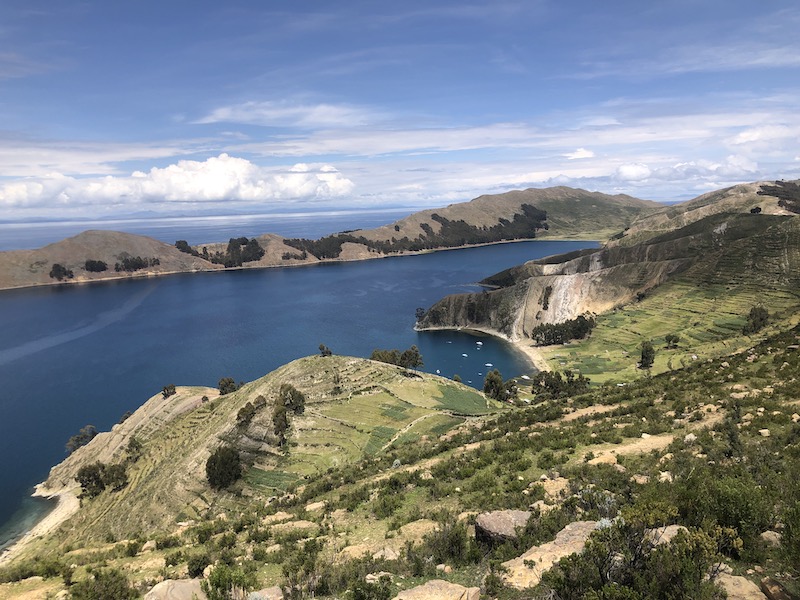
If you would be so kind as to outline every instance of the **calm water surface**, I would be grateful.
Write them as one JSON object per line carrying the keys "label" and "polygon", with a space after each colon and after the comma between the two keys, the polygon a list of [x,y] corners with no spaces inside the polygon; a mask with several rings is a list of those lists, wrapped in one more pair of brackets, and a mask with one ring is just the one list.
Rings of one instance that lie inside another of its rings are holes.
{"label": "calm water surface", "polygon": [[501,340],[453,332],[413,332],[415,308],[428,307],[445,295],[478,289],[473,282],[498,271],[534,258],[589,246],[588,242],[542,242],[515,243],[369,261],[301,267],[171,276],[157,279],[0,292],[0,469],[4,493],[0,495],[0,523],[6,523],[0,543],[26,529],[43,504],[24,500],[34,484],[45,479],[50,467],[63,459],[66,439],[88,423],[106,431],[127,411],[132,411],[167,384],[215,386],[222,376],[245,382],[257,378],[295,358],[315,353],[322,342],[336,353],[367,357],[374,348],[405,348],[415,343],[421,350],[427,371],[449,376],[455,374],[479,388],[490,363],[508,377],[531,371],[525,359]]}

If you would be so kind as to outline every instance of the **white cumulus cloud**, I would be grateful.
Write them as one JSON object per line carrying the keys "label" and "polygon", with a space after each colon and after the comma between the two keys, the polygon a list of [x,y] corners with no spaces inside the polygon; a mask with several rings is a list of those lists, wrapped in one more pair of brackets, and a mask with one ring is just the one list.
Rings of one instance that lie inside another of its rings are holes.
{"label": "white cumulus cloud", "polygon": [[628,163],[619,166],[616,171],[616,177],[621,180],[626,181],[642,181],[648,179],[651,174],[651,170],[647,165],[640,163]]}
{"label": "white cumulus cloud", "polygon": [[570,153],[564,154],[565,157],[570,160],[579,159],[592,158],[595,156],[594,152],[585,148],[581,147]]}
{"label": "white cumulus cloud", "polygon": [[0,185],[0,205],[13,208],[45,206],[117,205],[135,203],[184,202],[207,203],[231,201],[245,203],[284,200],[336,198],[350,193],[355,185],[331,165],[318,166],[299,164],[287,169],[275,170],[258,166],[245,159],[221,154],[203,161],[182,160],[163,168],[153,168],[146,172],[137,171],[128,176],[110,176],[95,178],[75,178],[55,173],[44,177],[20,179]]}

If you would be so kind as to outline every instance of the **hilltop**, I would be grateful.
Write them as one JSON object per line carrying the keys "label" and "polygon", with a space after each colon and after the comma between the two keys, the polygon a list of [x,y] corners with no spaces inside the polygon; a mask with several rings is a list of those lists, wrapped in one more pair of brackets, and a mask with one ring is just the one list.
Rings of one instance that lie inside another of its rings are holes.
{"label": "hilltop", "polygon": [[[738,185],[640,218],[600,249],[584,251],[532,261],[486,278],[483,283],[492,291],[446,297],[431,308],[417,326],[422,329],[470,327],[502,335],[539,355],[542,368],[568,368],[603,379],[636,376],[636,353],[643,340],[660,345],[668,334],[680,334],[682,343],[659,353],[654,368],[660,371],[705,356],[715,356],[732,350],[740,333],[752,306],[765,306],[775,323],[794,324],[800,303],[797,291],[800,280],[800,221],[777,190],[795,190],[792,183]],[[597,323],[588,340],[531,350],[531,346],[544,327],[559,325],[582,316]]]}
{"label": "hilltop", "polygon": [[534,189],[482,196],[471,201],[416,213],[389,225],[370,230],[349,231],[313,240],[300,238],[288,239],[268,232],[253,239],[239,238],[191,247],[179,241],[173,246],[144,236],[106,231],[88,231],[37,250],[0,252],[0,289],[63,283],[77,283],[119,278],[145,277],[184,272],[213,271],[228,268],[258,268],[307,264],[330,260],[361,260],[385,256],[504,241],[540,238],[578,239],[600,239],[631,225],[637,217],[654,212],[660,205],[622,195],[613,196],[563,187],[540,190]]}

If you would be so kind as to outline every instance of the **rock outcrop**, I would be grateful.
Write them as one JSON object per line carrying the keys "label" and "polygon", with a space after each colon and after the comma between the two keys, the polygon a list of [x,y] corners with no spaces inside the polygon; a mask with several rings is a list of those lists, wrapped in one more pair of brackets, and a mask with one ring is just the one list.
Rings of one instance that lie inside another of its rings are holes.
{"label": "rock outcrop", "polygon": [[532,548],[519,557],[502,563],[507,570],[503,576],[506,583],[514,588],[521,589],[532,587],[538,584],[542,575],[561,559],[572,554],[582,552],[589,535],[596,529],[597,521],[578,521],[568,525],[557,534],[555,540]]}
{"label": "rock outcrop", "polygon": [[531,515],[529,511],[509,510],[499,510],[480,514],[476,519],[475,528],[476,539],[485,543],[492,544],[501,544],[507,541],[518,539],[518,530],[524,528]]}
{"label": "rock outcrop", "polygon": [[252,592],[247,596],[247,600],[284,600],[284,594],[280,587],[274,585],[273,587],[267,588],[257,591]]}
{"label": "rock outcrop", "polygon": [[402,591],[396,596],[394,600],[479,600],[480,596],[480,589],[476,587],[469,588],[441,580],[432,580],[420,586]]}
{"label": "rock outcrop", "polygon": [[145,595],[144,600],[207,600],[207,596],[201,587],[201,583],[199,579],[191,579],[187,580],[166,580],[157,584]]}
{"label": "rock outcrop", "polygon": [[766,596],[764,595],[756,584],[742,576],[736,576],[722,572],[716,579],[718,586],[722,588],[727,594],[728,600],[766,600]]}

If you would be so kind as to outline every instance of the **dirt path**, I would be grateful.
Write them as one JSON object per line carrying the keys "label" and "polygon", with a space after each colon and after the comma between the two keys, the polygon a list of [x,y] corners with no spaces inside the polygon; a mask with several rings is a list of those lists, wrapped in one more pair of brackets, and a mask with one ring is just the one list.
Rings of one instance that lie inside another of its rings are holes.
{"label": "dirt path", "polygon": [[405,433],[418,423],[422,421],[435,415],[442,414],[438,412],[432,412],[423,415],[414,420],[406,425],[395,434],[381,449],[381,451],[384,451],[390,447]]}

